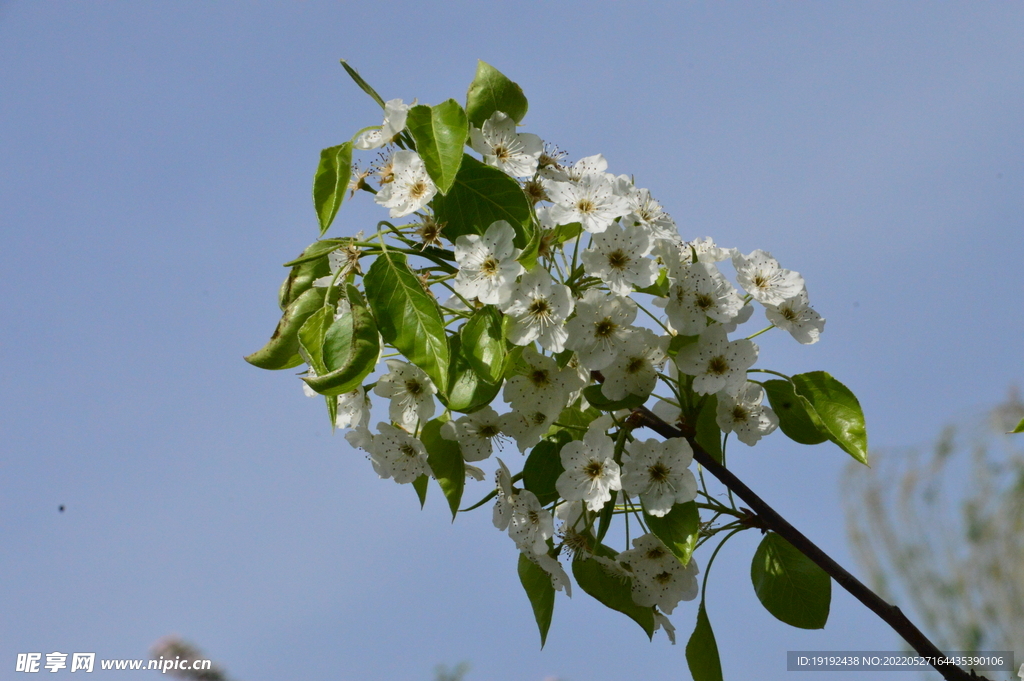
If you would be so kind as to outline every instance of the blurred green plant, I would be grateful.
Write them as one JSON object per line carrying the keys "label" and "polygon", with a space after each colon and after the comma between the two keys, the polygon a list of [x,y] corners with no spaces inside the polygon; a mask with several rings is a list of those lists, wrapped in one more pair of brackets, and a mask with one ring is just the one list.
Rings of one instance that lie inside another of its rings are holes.
{"label": "blurred green plant", "polygon": [[1024,404],[1014,389],[1006,401],[985,413],[945,428],[930,449],[872,451],[872,468],[849,466],[842,488],[850,542],[857,560],[867,571],[874,589],[889,601],[913,608],[941,649],[970,652],[1024,650],[1024,440],[1011,433],[1024,417]]}

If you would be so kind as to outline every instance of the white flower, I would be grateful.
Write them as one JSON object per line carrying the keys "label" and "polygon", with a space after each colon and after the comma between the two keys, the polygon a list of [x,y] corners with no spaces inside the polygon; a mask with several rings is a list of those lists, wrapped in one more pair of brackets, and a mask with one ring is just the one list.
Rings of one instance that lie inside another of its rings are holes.
{"label": "white flower", "polygon": [[761,437],[774,431],[778,426],[778,418],[770,408],[762,405],[764,393],[760,385],[748,381],[734,397],[727,392],[718,393],[716,420],[723,433],[735,432],[739,440],[752,447]]}
{"label": "white flower", "polygon": [[377,395],[391,399],[389,413],[391,420],[411,431],[415,430],[418,423],[426,422],[434,415],[435,404],[432,396],[436,393],[436,388],[429,377],[418,367],[396,359],[387,359],[389,371],[377,381],[374,391]]}
{"label": "white flower", "polygon": [[663,628],[672,645],[676,645],[675,627],[668,618],[662,613],[655,610],[654,612],[655,632],[660,629]]}
{"label": "white flower", "polygon": [[[706,328],[708,318],[723,323],[727,323],[735,319],[744,305],[743,300],[738,293],[713,264],[698,262],[682,268],[678,271],[678,278],[670,287],[668,295],[664,303],[666,315],[673,329],[684,335],[698,335]],[[661,304],[661,299],[656,299],[654,304]]]}
{"label": "white flower", "polygon": [[514,497],[508,529],[510,536],[523,553],[546,554],[548,549],[546,540],[554,535],[553,520],[551,514],[541,506],[536,496],[528,490],[520,490]]}
{"label": "white flower", "polygon": [[589,289],[576,304],[576,315],[567,324],[568,339],[565,346],[575,351],[582,365],[588,369],[601,370],[610,364],[624,347],[627,340],[633,332],[631,325],[637,314],[636,304],[631,298],[609,295],[595,289]]}
{"label": "white flower", "polygon": [[542,404],[554,407],[556,414],[564,408],[571,393],[580,389],[578,373],[570,368],[559,368],[555,359],[538,353],[532,346],[526,346],[521,355],[522,373],[506,381],[503,392],[503,398],[515,410],[524,412],[536,409]]}
{"label": "white flower", "polygon": [[733,256],[734,249],[722,248],[717,246],[710,236],[696,239],[684,243],[687,253],[692,251],[696,253],[698,262],[710,263],[728,260]]}
{"label": "white flower", "polygon": [[370,416],[370,404],[364,388],[360,386],[353,391],[337,396],[337,413],[335,424],[336,428],[357,428],[368,423]]}
{"label": "white flower", "polygon": [[482,128],[472,127],[470,131],[470,146],[482,155],[485,163],[498,168],[506,173],[515,177],[524,177],[533,176],[536,171],[539,159],[543,150],[543,142],[537,135],[526,133],[516,133],[516,122],[504,113],[496,111],[482,124]]}
{"label": "white flower", "polygon": [[741,307],[736,316],[731,321],[720,324],[727,333],[733,333],[737,329],[739,325],[746,323],[752,315],[754,310],[754,306],[748,302]]}
{"label": "white flower", "polygon": [[571,583],[566,573],[559,562],[546,552],[542,553],[536,553],[532,551],[522,551],[523,555],[543,569],[549,575],[553,587],[558,591],[565,590],[566,594],[571,597]]}
{"label": "white flower", "polygon": [[662,441],[651,439],[627,443],[623,463],[622,488],[627,494],[639,496],[646,512],[653,516],[661,517],[670,512],[674,504],[692,501],[696,498],[697,484],[694,475],[688,468],[692,460],[692,450],[684,438],[672,438]]}
{"label": "white flower", "polygon": [[620,472],[619,465],[613,460],[614,452],[614,442],[605,434],[604,419],[597,419],[588,430],[582,441],[575,440],[563,445],[560,456],[564,471],[556,480],[556,489],[561,497],[568,501],[585,501],[588,509],[592,511],[599,511],[611,498],[611,492],[621,489]]}
{"label": "white flower", "polygon": [[395,218],[404,217],[426,206],[437,192],[437,188],[427,173],[422,159],[416,152],[408,150],[400,150],[395,152],[392,158],[393,178],[391,182],[385,183],[374,197],[375,202],[390,209],[390,217]]}
{"label": "white flower", "polygon": [[544,268],[537,267],[523,276],[504,311],[513,321],[513,325],[508,332],[508,339],[516,345],[525,345],[537,340],[545,350],[556,353],[563,351],[567,333],[564,327],[564,321],[573,310],[573,300],[568,287],[554,282]]}
{"label": "white flower", "polygon": [[525,270],[516,260],[521,251],[513,246],[515,231],[508,222],[501,220],[491,224],[483,235],[461,235],[455,241],[455,257],[460,269],[453,283],[455,290],[470,300],[476,298],[486,304],[502,304],[510,298],[512,283]]}
{"label": "white flower", "polygon": [[599,154],[581,159],[571,166],[553,165],[545,165],[540,172],[542,176],[548,179],[563,182],[576,182],[586,175],[592,175],[605,176],[608,164],[603,155]]}
{"label": "white flower", "polygon": [[649,235],[641,228],[629,224],[624,229],[618,225],[611,225],[604,231],[593,235],[591,247],[582,252],[581,259],[587,273],[604,281],[612,292],[620,296],[628,296],[634,285],[641,288],[652,285],[658,274],[657,264],[652,260],[645,257],[651,250],[652,242]]}
{"label": "white flower", "polygon": [[547,195],[554,205],[551,209],[551,215],[557,224],[581,223],[584,230],[593,233],[603,232],[618,218],[630,212],[627,200],[616,192],[616,186],[612,180],[602,175],[585,174],[576,182],[565,182],[549,181],[544,184]]}
{"label": "white flower", "polygon": [[493,440],[500,435],[501,429],[500,416],[489,406],[472,413],[464,415],[454,421],[449,421],[442,425],[440,432],[445,439],[458,441],[464,460],[468,462],[474,462],[483,460],[489,457],[493,451]]}
{"label": "white flower", "polygon": [[669,339],[665,336],[657,336],[648,329],[639,329],[626,342],[615,360],[603,370],[605,379],[601,391],[604,396],[612,400],[620,400],[631,394],[646,397],[652,392],[658,380],[658,367],[664,363],[667,358],[666,352]]}
{"label": "white flower", "polygon": [[354,149],[367,150],[381,147],[389,143],[400,133],[404,130],[409,109],[416,104],[415,99],[412,105],[405,105],[401,99],[394,99],[385,103],[383,125],[378,129],[372,129],[361,134],[353,144]]}
{"label": "white flower", "polygon": [[676,357],[676,365],[680,372],[694,376],[692,388],[698,394],[718,393],[723,390],[733,393],[739,392],[746,380],[746,370],[753,365],[757,358],[759,348],[751,340],[743,339],[731,342],[727,339],[725,330],[719,325],[715,324],[707,328],[700,336],[697,342],[686,346],[680,350]]}
{"label": "white flower", "polygon": [[492,520],[495,527],[500,530],[507,530],[511,517],[514,494],[511,479],[511,473],[502,460],[497,458],[499,466],[495,473],[496,491],[496,501],[493,511]]}
{"label": "white flower", "polygon": [[501,429],[503,434],[509,435],[515,439],[520,452],[524,452],[538,443],[545,435],[557,419],[565,405],[565,400],[557,397],[536,397],[531,404],[500,416]]}
{"label": "white flower", "polygon": [[812,344],[817,342],[825,324],[825,320],[814,310],[810,307],[806,291],[800,291],[796,296],[787,299],[776,306],[766,305],[766,316],[772,324],[787,331],[801,344]]}
{"label": "white flower", "polygon": [[678,230],[674,221],[663,209],[660,203],[651,196],[648,189],[642,189],[631,186],[629,192],[626,197],[631,213],[622,219],[625,221],[636,222],[643,226],[651,235],[653,239],[659,239],[678,240]]}
{"label": "white flower", "polygon": [[684,567],[655,534],[646,534],[633,540],[633,548],[617,555],[616,560],[628,566],[633,578],[632,587],[632,595],[635,603],[642,606],[656,606],[670,615],[680,600],[694,600],[698,591],[697,579],[698,569],[693,557]]}
{"label": "white flower", "polygon": [[420,476],[431,474],[425,448],[419,440],[400,428],[381,422],[378,426],[379,434],[374,435],[366,428],[356,428],[345,435],[350,444],[367,452],[374,469],[381,478],[392,478],[397,482],[403,484],[412,482]]}
{"label": "white flower", "polygon": [[781,268],[776,260],[768,252],[756,250],[746,257],[736,251],[732,258],[738,284],[748,292],[756,300],[765,305],[778,305],[787,299],[792,298],[804,290],[805,285],[802,276],[795,272]]}

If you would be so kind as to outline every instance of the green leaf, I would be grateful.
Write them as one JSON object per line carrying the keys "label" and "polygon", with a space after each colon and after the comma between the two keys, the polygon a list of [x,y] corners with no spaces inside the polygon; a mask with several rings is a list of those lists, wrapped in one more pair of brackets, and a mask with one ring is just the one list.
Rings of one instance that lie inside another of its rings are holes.
{"label": "green leaf", "polygon": [[425,475],[421,475],[412,482],[412,486],[416,492],[420,502],[422,509],[425,504],[429,479],[429,477]]}
{"label": "green leaf", "polygon": [[352,142],[347,142],[340,145],[322,150],[319,165],[314,178],[313,189],[313,198],[320,225],[320,234],[323,235],[329,228],[335,217],[347,191],[351,172]]}
{"label": "green leaf", "polygon": [[555,600],[555,590],[552,584],[550,576],[538,565],[520,552],[518,562],[518,573],[524,589],[530,601],[539,630],[543,649],[552,618]]}
{"label": "green leaf", "polygon": [[675,504],[669,513],[662,517],[653,516],[645,512],[644,517],[648,527],[679,559],[682,564],[687,564],[697,543],[700,523],[698,509],[693,501],[685,503]]}
{"label": "green leaf", "polygon": [[349,65],[346,60],[342,59],[340,63],[355,83],[365,92],[383,109],[385,106],[385,102],[377,92],[360,76],[358,72]]}
{"label": "green leaf", "polygon": [[440,432],[442,422],[438,419],[432,419],[423,427],[420,438],[428,454],[428,463],[446,498],[452,512],[453,522],[460,504],[465,484],[465,464],[458,442],[443,438]]}
{"label": "green leaf", "polygon": [[719,463],[723,462],[722,434],[717,422],[717,395],[711,394],[705,398],[697,418],[695,439],[698,444],[713,458]]}
{"label": "green leaf", "polygon": [[[293,266],[288,276],[282,284],[279,290],[279,301],[280,307],[283,311],[303,293],[311,288],[315,280],[330,273],[330,265],[326,254],[320,254],[312,259]],[[300,257],[301,258],[314,247],[310,246]]]}
{"label": "green leaf", "polygon": [[670,341],[667,352],[669,356],[674,357],[685,347],[693,344],[697,342],[700,336],[694,336],[674,335]]}
{"label": "green leaf", "polygon": [[792,379],[797,394],[806,398],[829,433],[829,439],[859,462],[866,465],[868,460],[867,436],[864,416],[859,402],[851,390],[823,370],[794,375]]}
{"label": "green leaf", "polygon": [[424,289],[416,275],[407,267],[405,255],[389,249],[375,258],[364,278],[366,294],[382,337],[404,355],[411,362],[422,369],[433,381],[439,392],[446,393],[448,386],[449,351],[445,326],[436,302]]}
{"label": "green leaf", "polygon": [[288,369],[302,364],[304,360],[299,353],[299,343],[298,334],[299,330],[310,316],[323,307],[326,288],[309,288],[288,305],[270,340],[263,348],[244,358],[249,363],[260,368],[273,370]]}
{"label": "green leaf", "polygon": [[328,329],[333,322],[335,310],[330,306],[324,306],[312,314],[300,328],[298,335],[300,347],[307,362],[319,374],[326,373],[326,367],[323,360],[323,343]]}
{"label": "green leaf", "polygon": [[528,102],[520,86],[510,80],[495,68],[482,61],[478,61],[475,77],[468,90],[466,109],[470,124],[478,128],[496,111],[501,111],[517,122],[521,122],[528,110]]}
{"label": "green leaf", "polygon": [[686,646],[686,657],[689,668],[694,681],[723,681],[723,676],[718,649],[714,634],[707,616],[704,601],[702,597],[698,612],[696,626]]}
{"label": "green leaf", "polygon": [[[349,239],[325,239],[314,242],[308,247],[295,259],[284,264],[285,267],[291,267],[311,261],[320,259],[332,252],[342,247],[351,240]],[[329,273],[329,261],[324,258],[323,263],[327,265],[328,269],[324,274]]]}
{"label": "green leaf", "polygon": [[359,292],[352,284],[346,288],[351,310],[337,320],[328,328],[323,341],[323,373],[318,369],[318,376],[303,379],[312,389],[321,394],[335,396],[353,391],[361,385],[364,378],[374,370],[380,354],[379,336],[376,324]]}
{"label": "green leaf", "polygon": [[324,396],[327,408],[332,431],[336,428],[337,418],[338,400],[337,396],[328,396]]}
{"label": "green leaf", "polygon": [[444,195],[436,195],[432,201],[437,221],[445,224],[444,236],[454,242],[458,236],[469,234],[483,234],[492,223],[501,220],[507,221],[516,232],[515,245],[520,248],[524,248],[530,237],[531,210],[529,202],[518,183],[499,169],[487,165],[466,154],[451,189]]}
{"label": "green leaf", "polygon": [[502,382],[491,383],[481,378],[471,365],[463,349],[459,335],[454,335],[449,338],[450,359],[447,395],[438,395],[444,405],[453,411],[464,413],[471,413],[484,407],[492,402],[501,388]]}
{"label": "green leaf", "polygon": [[1009,434],[1024,433],[1024,418],[1018,424]]}
{"label": "green leaf", "polygon": [[416,145],[417,152],[423,160],[426,170],[442,195],[446,194],[451,187],[463,160],[465,144],[469,135],[468,119],[461,106],[452,98],[440,104],[432,107],[423,105],[414,106],[408,111],[406,127],[412,135]]}
{"label": "green leaf", "polygon": [[466,324],[462,327],[459,334],[463,353],[467,361],[480,378],[490,383],[501,383],[506,355],[506,343],[503,330],[502,316],[494,306],[488,305],[476,311]]}
{"label": "green leaf", "polygon": [[769,380],[763,384],[771,406],[779,419],[779,425],[784,434],[797,443],[811,445],[827,441],[830,435],[811,405],[804,397],[796,394],[793,384],[785,380]]}
{"label": "green leaf", "polygon": [[559,430],[553,435],[543,440],[532,449],[523,467],[523,482],[524,488],[532,492],[537,498],[541,505],[546,505],[555,501],[559,496],[555,487],[557,479],[564,471],[560,456],[561,448],[573,439],[572,435],[566,430]]}
{"label": "green leaf", "polygon": [[591,405],[602,411],[615,411],[621,409],[634,409],[643,405],[647,400],[648,396],[633,395],[631,394],[620,400],[611,400],[605,396],[601,390],[602,385],[595,385],[587,387],[583,391],[583,395]]}
{"label": "green leaf", "polygon": [[782,537],[771,531],[764,538],[755,552],[751,567],[751,579],[757,596],[766,609],[778,619],[795,627],[807,629],[824,629],[829,614],[831,593],[831,580],[824,571]]}
{"label": "green leaf", "polygon": [[[573,575],[580,588],[606,606],[627,615],[641,626],[649,638],[653,637],[655,627],[654,622],[653,608],[640,606],[633,601],[631,590],[631,579],[620,577],[609,573],[604,565],[592,558],[575,559],[572,564]],[[605,557],[614,558],[615,552],[600,544],[596,553]]]}

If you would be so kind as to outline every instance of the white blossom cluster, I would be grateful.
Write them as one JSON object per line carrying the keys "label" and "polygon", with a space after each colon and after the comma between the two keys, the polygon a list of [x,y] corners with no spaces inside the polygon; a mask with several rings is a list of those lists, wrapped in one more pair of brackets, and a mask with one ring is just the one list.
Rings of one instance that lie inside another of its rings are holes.
{"label": "white blossom cluster", "polygon": [[[469,144],[485,163],[518,180],[532,201],[536,227],[546,240],[532,269],[525,267],[513,224],[499,219],[480,234],[464,234],[453,240],[455,275],[427,282],[432,292],[447,289],[451,296],[441,307],[454,326],[471,311],[492,305],[504,316],[507,341],[523,349],[503,387],[503,414],[490,405],[464,415],[439,409],[436,386],[422,369],[404,360],[386,359],[387,371],[378,377],[371,392],[387,401],[389,421],[370,429],[370,395],[362,388],[338,397],[336,426],[349,429],[347,441],[365,451],[378,475],[404,484],[432,474],[420,435],[426,422],[441,413],[441,436],[458,444],[465,462],[479,463],[512,441],[525,454],[559,428],[573,435],[559,450],[558,502],[542,505],[533,491],[517,486],[507,465],[497,461],[494,526],[507,532],[521,552],[548,573],[556,589],[570,591],[570,581],[557,556],[593,546],[596,518],[609,503],[661,518],[698,495],[698,483],[690,467],[694,451],[683,437],[664,441],[635,439],[617,407],[584,425],[559,423],[567,407],[585,411],[590,405],[582,389],[595,384],[606,401],[660,398],[654,412],[672,424],[713,395],[717,403],[715,419],[720,430],[751,446],[778,427],[778,418],[765,403],[764,388],[748,378],[760,348],[737,329],[752,317],[755,303],[761,305],[770,327],[786,330],[800,344],[816,343],[825,321],[810,305],[803,278],[760,249],[746,255],[702,237],[686,242],[661,204],[629,177],[608,172],[608,161],[599,154],[565,165],[536,135],[519,132],[512,117],[498,111],[470,131]],[[380,186],[373,199],[395,219],[411,216],[421,225],[434,219],[429,206],[438,191],[417,151],[392,145],[402,133],[410,106],[396,99],[386,103],[384,123],[358,136],[356,149],[386,149],[376,168]],[[635,603],[658,608],[659,625],[672,628],[662,614],[697,595],[696,562],[681,563],[653,533],[645,533],[606,564],[631,582]],[[735,285],[720,270],[722,262],[735,270]],[[468,477],[482,478],[480,469],[467,465]]]}

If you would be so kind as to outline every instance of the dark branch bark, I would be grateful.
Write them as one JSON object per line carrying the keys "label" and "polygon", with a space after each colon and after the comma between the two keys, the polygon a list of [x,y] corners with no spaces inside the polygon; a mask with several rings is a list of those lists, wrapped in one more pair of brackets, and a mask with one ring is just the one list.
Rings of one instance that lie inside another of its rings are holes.
{"label": "dark branch bark", "polygon": [[[898,608],[885,601],[851,574],[790,524],[731,472],[713,458],[696,442],[694,437],[668,424],[644,407],[634,410],[630,420],[634,424],[650,428],[665,438],[684,437],[692,447],[696,461],[746,503],[753,512],[760,518],[764,525],[784,538],[826,572],[830,577],[893,628],[921,657],[942,659],[944,655]],[[983,677],[977,676],[973,670],[969,673],[956,665],[932,665],[948,681],[988,681]]]}

